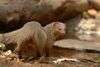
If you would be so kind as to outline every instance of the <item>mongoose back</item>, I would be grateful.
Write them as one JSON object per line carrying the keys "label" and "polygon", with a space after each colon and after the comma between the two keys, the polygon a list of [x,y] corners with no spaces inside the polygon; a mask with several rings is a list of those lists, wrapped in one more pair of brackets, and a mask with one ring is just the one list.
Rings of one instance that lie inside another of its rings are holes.
{"label": "mongoose back", "polygon": [[42,56],[42,53],[40,53],[44,50],[42,48],[46,45],[47,41],[46,43],[47,39],[47,36],[43,28],[40,23],[33,21],[27,23],[20,29],[20,33],[17,34],[17,39],[16,40],[17,44],[17,48],[16,49],[18,52],[19,58],[20,56],[25,58],[29,57],[33,57]]}

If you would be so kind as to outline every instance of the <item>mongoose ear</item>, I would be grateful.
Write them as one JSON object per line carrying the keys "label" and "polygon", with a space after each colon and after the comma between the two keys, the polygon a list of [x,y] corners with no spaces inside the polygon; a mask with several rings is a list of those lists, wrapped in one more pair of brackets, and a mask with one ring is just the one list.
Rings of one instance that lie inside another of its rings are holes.
{"label": "mongoose ear", "polygon": [[54,27],[56,27],[57,23],[58,24],[57,20],[56,22],[52,22],[54,23],[53,26]]}

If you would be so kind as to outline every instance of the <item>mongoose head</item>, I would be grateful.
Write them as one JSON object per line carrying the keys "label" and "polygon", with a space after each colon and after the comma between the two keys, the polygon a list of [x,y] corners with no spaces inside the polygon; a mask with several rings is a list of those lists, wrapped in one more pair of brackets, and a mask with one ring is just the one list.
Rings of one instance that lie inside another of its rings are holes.
{"label": "mongoose head", "polygon": [[52,22],[54,23],[53,28],[53,32],[56,39],[57,39],[64,36],[66,32],[66,25],[64,23],[60,22]]}

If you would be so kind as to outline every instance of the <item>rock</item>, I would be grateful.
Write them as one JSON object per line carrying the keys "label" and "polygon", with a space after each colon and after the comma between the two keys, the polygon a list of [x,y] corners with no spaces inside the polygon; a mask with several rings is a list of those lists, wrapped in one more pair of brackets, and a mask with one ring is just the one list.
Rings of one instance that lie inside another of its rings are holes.
{"label": "rock", "polygon": [[16,0],[4,0],[6,1],[2,1],[1,0],[2,4],[0,4],[0,30],[6,32],[4,31],[9,31],[17,29],[23,26],[23,24],[27,23],[29,21],[33,21],[31,20],[38,21],[43,25],[45,25],[54,21],[63,21],[67,19],[68,18],[76,16],[76,15],[84,10],[86,10],[88,7],[88,1],[86,0],[78,0],[80,1],[74,0],[39,0],[41,1],[37,0],[31,0],[27,2],[27,0],[20,0],[22,1]]}
{"label": "rock", "polygon": [[66,38],[77,39],[76,32],[76,28],[77,26],[80,22],[82,18],[83,17],[79,15],[77,16],[76,17],[71,19],[67,21],[65,21],[66,25],[66,27],[67,31],[65,36]]}
{"label": "rock", "polygon": [[99,51],[100,53],[100,43],[98,42],[93,42],[83,41],[72,39],[62,39],[64,40],[59,40],[54,43],[54,46],[57,46],[62,48],[66,48],[80,50],[90,50]]}
{"label": "rock", "polygon": [[100,20],[98,19],[89,19],[85,20],[87,19],[82,19],[76,28],[76,34],[79,39],[84,40],[91,41],[95,41],[100,42],[100,26],[99,28],[100,24]]}
{"label": "rock", "polygon": [[0,50],[2,51],[6,49],[6,48],[5,44],[4,44],[0,42]]}
{"label": "rock", "polygon": [[66,26],[67,24],[66,28],[67,26],[67,31],[66,38],[77,39],[81,40],[90,41],[100,42],[100,19],[95,18],[97,19],[93,18],[95,19],[91,18],[87,18],[86,20],[83,16],[83,19],[82,16],[77,16],[79,17],[76,17],[72,19],[71,19],[68,21],[66,21]]}
{"label": "rock", "polygon": [[89,16],[94,17],[98,14],[97,10],[93,9],[88,9],[87,12]]}
{"label": "rock", "polygon": [[99,10],[95,17],[96,19],[100,19],[100,12]]}
{"label": "rock", "polygon": [[100,10],[100,0],[88,0],[90,4],[93,8],[98,9]]}

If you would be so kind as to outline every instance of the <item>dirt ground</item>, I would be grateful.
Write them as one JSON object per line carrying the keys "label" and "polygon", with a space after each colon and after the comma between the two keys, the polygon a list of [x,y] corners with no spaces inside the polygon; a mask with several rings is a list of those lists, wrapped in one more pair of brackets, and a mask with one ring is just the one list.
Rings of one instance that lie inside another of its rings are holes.
{"label": "dirt ground", "polygon": [[[0,56],[0,67],[100,67],[100,53],[94,53],[90,52],[82,51],[71,49],[66,49],[57,47],[53,47],[50,55],[52,56],[50,57],[49,58],[46,62],[39,63],[38,60],[33,60],[26,62],[22,62],[21,60],[17,59],[13,59],[9,57],[2,57],[2,53]],[[64,60],[60,62],[59,61],[55,63],[54,61],[57,61],[57,59],[61,59],[62,58],[75,59],[77,60]]]}

